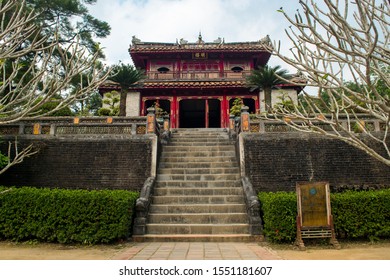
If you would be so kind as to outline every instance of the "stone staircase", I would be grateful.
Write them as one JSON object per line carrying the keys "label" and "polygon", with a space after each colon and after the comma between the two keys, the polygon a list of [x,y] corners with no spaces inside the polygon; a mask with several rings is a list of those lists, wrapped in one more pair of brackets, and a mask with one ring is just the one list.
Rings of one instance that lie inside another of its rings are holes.
{"label": "stone staircase", "polygon": [[248,217],[243,192],[240,181],[240,173],[235,154],[235,147],[231,143],[225,130],[221,129],[178,129],[172,133],[171,143],[164,147],[160,160],[152,202],[150,206],[144,241],[249,241],[254,239],[249,233]]}

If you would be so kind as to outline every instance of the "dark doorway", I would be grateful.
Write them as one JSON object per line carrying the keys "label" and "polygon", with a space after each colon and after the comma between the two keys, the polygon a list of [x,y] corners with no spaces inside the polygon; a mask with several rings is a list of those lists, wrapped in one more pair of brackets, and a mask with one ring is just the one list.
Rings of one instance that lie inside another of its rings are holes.
{"label": "dark doorway", "polygon": [[220,100],[216,99],[212,99],[208,100],[208,108],[209,112],[208,113],[208,127],[213,128],[219,128],[221,124],[221,104]]}
{"label": "dark doorway", "polygon": [[195,100],[192,99],[180,100],[180,110],[179,114],[180,118],[179,128],[204,128],[206,123],[206,105],[205,100],[201,100],[199,99]]}

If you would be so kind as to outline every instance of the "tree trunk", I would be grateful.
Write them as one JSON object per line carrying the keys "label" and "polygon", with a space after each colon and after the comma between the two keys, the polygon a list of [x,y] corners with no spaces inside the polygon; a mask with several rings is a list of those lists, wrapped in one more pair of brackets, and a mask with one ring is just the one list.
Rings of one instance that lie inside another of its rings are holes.
{"label": "tree trunk", "polygon": [[126,105],[127,93],[126,91],[122,89],[120,95],[120,107],[119,116],[126,116]]}
{"label": "tree trunk", "polygon": [[264,88],[264,96],[265,104],[265,108],[267,112],[270,112],[272,107],[272,101],[271,96],[272,92],[272,88]]}

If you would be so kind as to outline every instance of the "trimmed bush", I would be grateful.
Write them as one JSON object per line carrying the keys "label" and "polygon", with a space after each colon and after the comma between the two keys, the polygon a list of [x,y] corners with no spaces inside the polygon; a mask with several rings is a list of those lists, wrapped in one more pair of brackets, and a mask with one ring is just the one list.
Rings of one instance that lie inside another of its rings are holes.
{"label": "trimmed bush", "polygon": [[[331,194],[331,202],[332,212],[336,234],[338,238],[357,239],[367,239],[390,238],[390,189],[376,191],[349,191]],[[296,239],[296,221],[297,209],[296,194],[293,192],[285,192],[269,193],[261,192],[258,196],[261,203],[261,209],[264,226],[264,233],[270,241],[279,242],[290,242]]]}
{"label": "trimmed bush", "polygon": [[359,192],[349,191],[342,193],[336,193],[331,195],[331,203],[336,233],[339,237],[345,237],[350,239],[363,238],[374,239],[390,237],[390,189],[385,189],[387,190]]}
{"label": "trimmed bush", "polygon": [[268,192],[262,192],[258,195],[261,205],[262,218],[264,225],[264,234],[270,241],[279,242],[289,242],[295,240],[296,234],[296,221],[297,209],[296,194],[291,192],[278,192],[274,193]]}
{"label": "trimmed bush", "polygon": [[131,226],[133,210],[138,193],[120,190],[89,191],[85,190],[43,189],[24,187],[22,188],[14,188],[10,191],[0,195],[0,238],[18,241],[33,239],[41,241],[65,243],[84,243],[91,244],[112,242],[128,238],[131,232]]}

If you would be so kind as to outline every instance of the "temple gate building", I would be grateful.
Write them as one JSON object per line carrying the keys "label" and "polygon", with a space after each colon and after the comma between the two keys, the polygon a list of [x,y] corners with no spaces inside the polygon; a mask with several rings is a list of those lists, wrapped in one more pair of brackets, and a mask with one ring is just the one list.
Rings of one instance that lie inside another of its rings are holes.
{"label": "temple gate building", "polygon": [[[198,40],[192,44],[182,39],[174,43],[143,42],[134,36],[129,51],[135,67],[145,71],[146,78],[138,87],[129,89],[126,101],[126,116],[143,116],[147,114],[147,108],[158,105],[164,113],[169,114],[172,128],[221,128],[228,127],[230,110],[235,99],[240,97],[251,113],[263,112],[265,107],[263,91],[251,91],[246,82],[246,77],[251,71],[267,64],[271,54],[265,50],[262,44],[268,41],[269,37],[253,42],[246,42],[226,43],[224,39],[219,38],[213,42],[209,43],[204,42],[200,33]],[[297,95],[301,88],[292,84],[280,85],[279,89],[273,92],[272,103],[279,102],[278,95],[287,94],[297,101]],[[118,85],[107,83],[101,87],[101,93],[116,89]]]}

